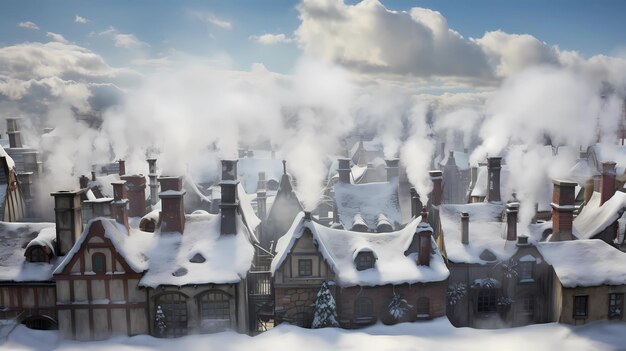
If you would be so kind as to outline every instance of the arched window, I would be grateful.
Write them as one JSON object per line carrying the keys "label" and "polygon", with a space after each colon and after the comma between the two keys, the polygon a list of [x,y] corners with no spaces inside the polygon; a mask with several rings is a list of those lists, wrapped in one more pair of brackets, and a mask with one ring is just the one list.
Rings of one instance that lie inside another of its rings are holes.
{"label": "arched window", "polygon": [[30,253],[30,262],[49,262],[48,257],[46,253],[42,247],[38,246],[35,246],[31,248]]}
{"label": "arched window", "polygon": [[58,329],[58,324],[56,320],[51,317],[43,315],[34,315],[36,316],[31,316],[23,320],[22,324],[31,329],[40,330],[54,330]]}
{"label": "arched window", "polygon": [[187,297],[180,293],[172,292],[170,293],[165,293],[156,297],[155,302],[155,318],[154,323],[156,336],[163,337],[175,337],[182,336],[187,334]]}
{"label": "arched window", "polygon": [[364,297],[356,298],[354,310],[355,322],[360,323],[366,324],[374,322],[375,318],[374,313],[373,303],[371,299]]}
{"label": "arched window", "polygon": [[496,289],[482,289],[478,292],[477,301],[477,312],[482,313],[493,313],[497,311],[497,293]]}
{"label": "arched window", "polygon": [[419,297],[417,301],[416,306],[417,314],[417,318],[430,318],[430,302],[429,298],[425,297]]}
{"label": "arched window", "polygon": [[363,251],[365,252],[359,252],[356,256],[355,262],[357,270],[360,270],[358,271],[369,269],[374,267],[376,259],[373,253],[368,251]]}
{"label": "arched window", "polygon": [[230,327],[231,323],[230,295],[221,291],[213,290],[203,294],[198,298],[201,323],[201,327],[206,330],[213,331],[226,329]]}
{"label": "arched window", "polygon": [[94,253],[92,256],[92,271],[96,273],[105,273],[106,271],[106,258],[104,254],[102,253]]}

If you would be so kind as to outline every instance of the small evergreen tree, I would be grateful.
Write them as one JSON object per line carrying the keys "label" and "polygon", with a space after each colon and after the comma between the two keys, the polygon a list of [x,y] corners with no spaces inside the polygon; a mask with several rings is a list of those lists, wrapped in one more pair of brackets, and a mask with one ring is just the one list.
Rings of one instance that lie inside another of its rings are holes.
{"label": "small evergreen tree", "polygon": [[160,305],[159,306],[158,304],[157,309],[155,316],[155,323],[160,335],[164,335],[164,334],[167,329],[166,318],[164,313]]}
{"label": "small evergreen tree", "polygon": [[314,309],[314,318],[312,324],[312,328],[337,327],[339,326],[337,319],[336,303],[330,291],[326,282],[324,281],[317,294]]}
{"label": "small evergreen tree", "polygon": [[402,296],[394,291],[392,298],[388,306],[390,315],[397,321],[406,315],[406,314],[413,306],[408,303]]}

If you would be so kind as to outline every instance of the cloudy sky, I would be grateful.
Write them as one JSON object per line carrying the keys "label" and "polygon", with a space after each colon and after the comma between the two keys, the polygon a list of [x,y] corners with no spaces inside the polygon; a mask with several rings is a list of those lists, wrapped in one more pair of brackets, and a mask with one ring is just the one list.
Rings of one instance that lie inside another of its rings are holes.
{"label": "cloudy sky", "polygon": [[[203,156],[197,150],[216,149],[221,156],[234,154],[240,139],[256,141],[261,136],[285,152],[302,184],[318,185],[325,165],[309,161],[342,151],[341,140],[352,131],[376,130],[389,155],[399,155],[425,194],[428,190],[427,168],[436,143],[432,135],[455,142],[455,147],[476,147],[476,159],[501,152],[511,143],[542,143],[546,135],[560,143],[589,144],[594,133],[580,133],[595,128],[604,133],[614,131],[626,90],[626,2],[614,0],[496,1],[303,0],[299,1],[51,1],[0,1],[0,114],[24,116],[26,129],[41,130],[43,126],[57,126],[55,133],[72,143],[27,141],[48,151],[58,164],[67,165],[58,174],[88,172],[91,163],[125,158],[143,166],[146,153],[158,147],[163,165],[171,161],[171,169],[192,168]],[[75,121],[78,116],[96,116],[103,122],[97,129]],[[164,129],[176,136],[163,140]],[[426,156],[415,162],[418,152]]]}

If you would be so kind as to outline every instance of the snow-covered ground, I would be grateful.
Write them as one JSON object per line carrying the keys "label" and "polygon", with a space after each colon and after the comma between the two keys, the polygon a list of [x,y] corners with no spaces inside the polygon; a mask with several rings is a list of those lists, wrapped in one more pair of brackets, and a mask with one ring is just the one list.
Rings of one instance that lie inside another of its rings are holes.
{"label": "snow-covered ground", "polygon": [[467,328],[454,328],[444,317],[430,322],[406,323],[393,326],[376,325],[365,329],[355,330],[345,330],[334,328],[309,330],[287,325],[282,325],[256,337],[251,337],[231,332],[206,335],[197,335],[174,339],[159,339],[148,336],[120,337],[100,342],[92,342],[58,341],[58,333],[50,331],[34,331],[19,325],[0,346],[0,350],[91,350],[114,350],[118,351],[135,350],[218,350],[222,351],[237,350],[296,350],[300,351],[345,350],[420,350],[453,350],[542,351],[565,350],[569,351],[588,350],[598,351],[611,350],[626,350],[626,322],[597,322],[584,326],[571,326],[556,324],[547,324],[508,329],[492,330],[478,330]]}

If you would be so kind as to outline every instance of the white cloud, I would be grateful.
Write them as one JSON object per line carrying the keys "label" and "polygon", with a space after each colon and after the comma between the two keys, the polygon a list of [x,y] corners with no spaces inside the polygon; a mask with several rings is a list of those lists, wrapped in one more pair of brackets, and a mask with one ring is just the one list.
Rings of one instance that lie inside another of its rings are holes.
{"label": "white cloud", "polygon": [[137,38],[134,34],[128,33],[120,33],[117,29],[113,27],[109,27],[108,29],[98,34],[102,36],[111,37],[113,41],[115,46],[120,48],[135,49],[139,49],[151,47],[148,43],[144,42]]}
{"label": "white cloud", "polygon": [[82,24],[86,24],[86,23],[91,21],[86,18],[78,15],[75,15],[75,17],[74,22],[77,23]]}
{"label": "white cloud", "polygon": [[30,21],[25,21],[27,22],[22,22],[18,23],[17,27],[34,30],[39,30],[39,27],[34,23]]}
{"label": "white cloud", "polygon": [[232,29],[233,26],[231,22],[227,20],[219,18],[213,14],[209,12],[197,11],[191,11],[190,14],[193,17],[213,26],[225,29]]}
{"label": "white cloud", "polygon": [[68,42],[68,40],[64,38],[64,36],[60,34],[51,32],[47,32],[46,35],[48,37],[52,39],[53,41],[67,44]]}
{"label": "white cloud", "polygon": [[284,33],[277,34],[273,34],[267,33],[259,36],[255,35],[250,36],[249,39],[261,44],[267,45],[271,45],[281,43],[289,43],[293,41],[293,39],[288,37]]}

